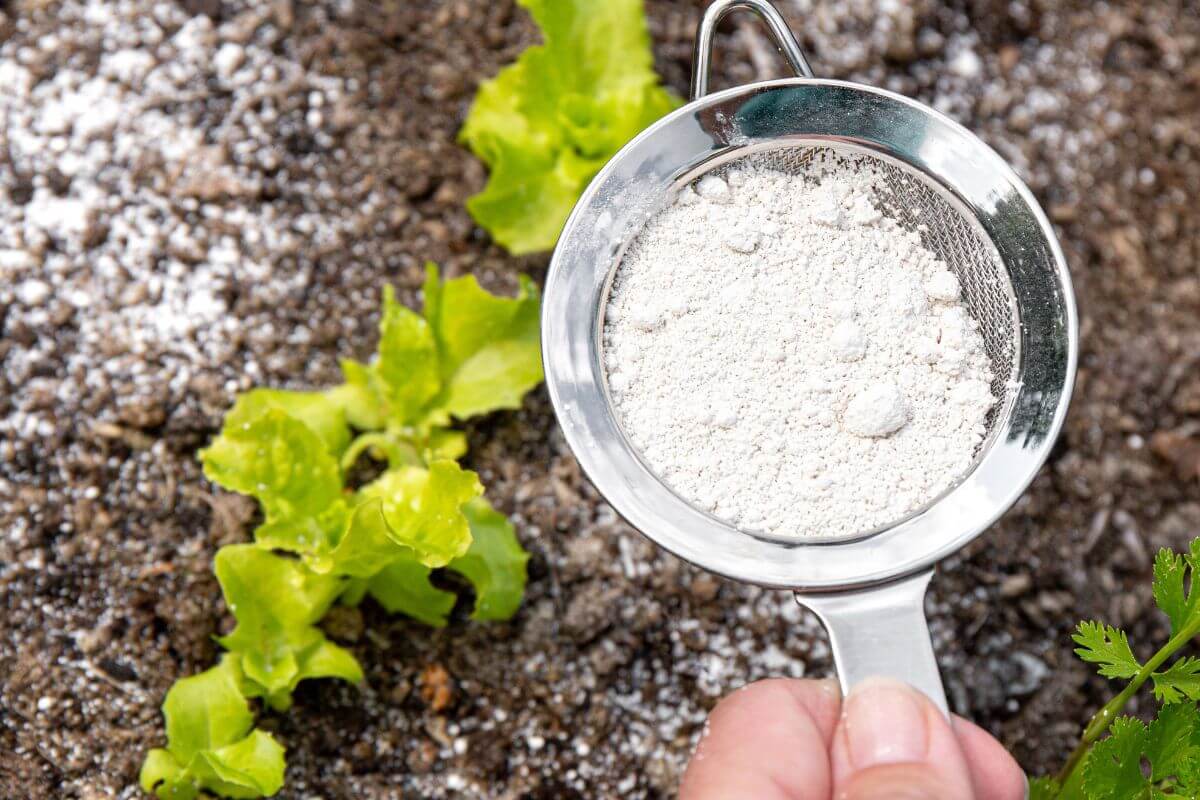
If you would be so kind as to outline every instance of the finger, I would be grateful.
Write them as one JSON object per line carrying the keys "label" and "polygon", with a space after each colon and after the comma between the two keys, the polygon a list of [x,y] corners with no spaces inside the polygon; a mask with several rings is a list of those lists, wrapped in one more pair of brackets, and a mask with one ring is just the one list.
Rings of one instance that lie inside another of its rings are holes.
{"label": "finger", "polygon": [[753,683],[723,699],[712,713],[702,738],[684,776],[678,800],[827,800],[832,790],[828,748],[839,718],[841,698],[836,682],[778,679]]}
{"label": "finger", "polygon": [[1027,789],[1027,779],[1016,761],[1000,743],[985,730],[962,718],[954,716],[951,723],[968,764],[977,800],[1024,800]]}
{"label": "finger", "polygon": [[974,793],[965,755],[948,720],[928,698],[911,687],[890,679],[873,678],[856,686],[845,700],[842,718],[833,739],[831,755],[836,796],[845,800],[882,800],[886,798],[920,798],[924,800],[972,800]]}

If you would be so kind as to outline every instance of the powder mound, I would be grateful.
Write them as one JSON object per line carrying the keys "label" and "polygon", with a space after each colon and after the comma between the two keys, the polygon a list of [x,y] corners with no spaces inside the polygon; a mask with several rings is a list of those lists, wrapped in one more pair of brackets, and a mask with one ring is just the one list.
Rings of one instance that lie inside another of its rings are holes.
{"label": "powder mound", "polygon": [[919,232],[908,230],[884,213],[875,195],[875,175],[851,160],[820,152],[800,175],[751,166],[703,176],[649,222],[631,244],[614,278],[603,329],[604,358],[614,405],[630,440],[665,483],[694,505],[744,530],[786,537],[852,534],[890,523],[920,507],[969,469],[986,432],[993,374],[978,325],[963,306],[960,278],[923,243]]}
{"label": "powder mound", "polygon": [[870,437],[883,437],[895,433],[907,423],[910,413],[907,403],[901,390],[894,384],[889,382],[871,386],[856,394],[847,405],[843,418],[843,424],[846,430],[859,436]]}

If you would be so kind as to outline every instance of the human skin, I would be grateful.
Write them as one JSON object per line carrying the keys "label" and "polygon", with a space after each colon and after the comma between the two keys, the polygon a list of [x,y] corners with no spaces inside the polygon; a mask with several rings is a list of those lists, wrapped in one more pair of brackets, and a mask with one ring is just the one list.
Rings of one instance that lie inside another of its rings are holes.
{"label": "human skin", "polygon": [[845,700],[834,681],[775,679],[751,684],[729,695],[715,707],[681,785],[679,800],[979,800],[1022,800],[1028,791],[1025,775],[1008,752],[988,732],[957,716],[947,720],[928,698],[903,683],[875,678],[858,685]]}

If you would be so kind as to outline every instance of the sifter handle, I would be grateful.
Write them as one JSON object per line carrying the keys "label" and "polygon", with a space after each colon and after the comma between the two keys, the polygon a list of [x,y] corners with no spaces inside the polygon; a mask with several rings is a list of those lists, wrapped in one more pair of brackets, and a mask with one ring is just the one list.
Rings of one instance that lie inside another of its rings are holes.
{"label": "sifter handle", "polygon": [[929,635],[923,600],[934,570],[929,570],[883,585],[854,591],[833,593],[796,593],[796,600],[819,617],[829,635],[834,662],[843,694],[865,678],[876,676],[895,678],[923,692],[948,716],[947,702]]}
{"label": "sifter handle", "polygon": [[706,10],[698,27],[694,51],[690,93],[690,99],[694,101],[708,94],[708,87],[714,38],[717,26],[731,12],[737,10],[747,10],[756,14],[766,24],[777,48],[799,77],[813,78],[814,74],[800,46],[786,22],[769,0],[715,0]]}

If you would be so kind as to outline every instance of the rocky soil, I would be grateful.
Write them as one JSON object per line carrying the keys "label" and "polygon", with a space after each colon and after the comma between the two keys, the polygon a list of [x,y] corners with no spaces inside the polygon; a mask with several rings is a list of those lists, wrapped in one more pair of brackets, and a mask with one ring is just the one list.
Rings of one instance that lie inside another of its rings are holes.
{"label": "rocky soil", "polygon": [[[508,291],[521,271],[543,279],[546,258],[511,259],[471,223],[462,202],[485,182],[484,168],[454,142],[475,86],[536,38],[527,16],[507,0],[331,0],[319,3],[198,0],[8,0],[0,10],[0,797],[132,798],[142,754],[164,740],[158,705],[171,682],[214,662],[213,636],[230,624],[208,564],[217,546],[246,538],[253,506],[204,482],[195,459],[237,391],[253,385],[317,386],[337,380],[337,358],[372,351],[380,286],[389,281],[413,300],[425,258]],[[1158,546],[1180,547],[1200,532],[1200,213],[1200,16],[1189,1],[1135,2],[781,0],[820,74],[875,83],[929,102],[978,131],[1025,176],[1058,228],[1072,268],[1082,317],[1083,350],[1075,400],[1061,444],[1025,498],[994,529],[941,569],[927,606],[953,707],[996,732],[1031,772],[1055,768],[1108,688],[1070,655],[1067,632],[1080,617],[1121,623],[1144,648],[1166,633],[1149,595],[1150,559]],[[668,798],[709,709],[723,693],[765,675],[826,675],[831,667],[820,627],[785,595],[713,579],[659,552],[620,522],[585,482],[558,433],[544,392],[534,392],[521,412],[495,415],[472,428],[470,461],[533,555],[526,603],[511,624],[480,626],[465,617],[437,631],[365,607],[330,616],[329,633],[354,650],[368,673],[365,690],[323,681],[304,685],[292,712],[262,718],[290,750],[285,798]],[[647,0],[657,57],[666,82],[684,92],[699,3]],[[756,26],[741,20],[719,42],[718,87],[783,73]]]}

